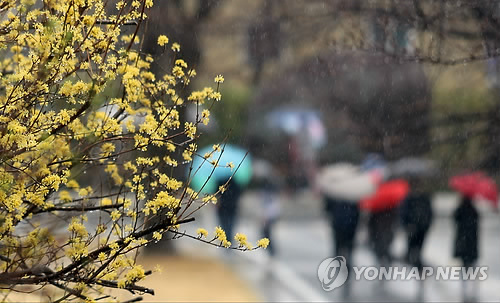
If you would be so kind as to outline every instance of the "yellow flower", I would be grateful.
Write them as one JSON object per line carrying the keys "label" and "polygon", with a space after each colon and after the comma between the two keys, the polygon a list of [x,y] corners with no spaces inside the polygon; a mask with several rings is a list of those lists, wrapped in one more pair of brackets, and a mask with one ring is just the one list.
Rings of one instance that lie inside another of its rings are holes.
{"label": "yellow flower", "polygon": [[99,253],[98,257],[99,261],[105,261],[107,258],[107,254],[103,252]]}
{"label": "yellow flower", "polygon": [[247,240],[247,236],[243,234],[239,233],[236,233],[235,237],[234,237],[236,241],[240,242],[238,243],[246,242]]}
{"label": "yellow flower", "polygon": [[66,185],[69,188],[77,189],[79,188],[79,184],[74,180],[71,180],[67,182]]}
{"label": "yellow flower", "polygon": [[223,241],[222,242],[222,246],[224,246],[226,248],[232,247],[231,246],[232,243],[229,241],[225,240]]}
{"label": "yellow flower", "polygon": [[226,186],[222,185],[220,187],[219,185],[219,190],[222,194],[223,193],[226,191]]}
{"label": "yellow flower", "polygon": [[268,238],[263,238],[257,241],[257,247],[260,247],[266,249],[268,246],[270,242]]}
{"label": "yellow flower", "polygon": [[154,269],[154,272],[160,273],[161,274],[163,270],[161,266],[162,265],[157,264]]}
{"label": "yellow flower", "polygon": [[153,234],[153,238],[157,241],[161,240],[162,238],[162,234],[159,232],[155,231]]}
{"label": "yellow flower", "polygon": [[59,196],[60,200],[67,202],[71,202],[72,200],[71,194],[67,191],[65,190],[63,190],[59,192]]}
{"label": "yellow flower", "polygon": [[237,233],[234,238],[239,243],[239,247],[243,247],[250,250],[252,249],[252,247],[247,240],[247,236],[243,234],[239,233]]}
{"label": "yellow flower", "polygon": [[215,236],[219,241],[223,242],[227,240],[226,234],[224,230],[219,226],[215,228]]}
{"label": "yellow flower", "polygon": [[223,83],[224,81],[224,77],[221,75],[217,75],[214,80],[216,84],[217,83]]}
{"label": "yellow flower", "polygon": [[174,44],[173,42],[171,49],[175,52],[179,52],[180,50],[180,46],[176,41]]}
{"label": "yellow flower", "polygon": [[101,205],[105,206],[110,205],[112,204],[112,200],[109,198],[103,198],[101,201]]}
{"label": "yellow flower", "polygon": [[202,111],[201,116],[201,121],[204,125],[208,125],[209,121],[210,111],[206,109]]}
{"label": "yellow flower", "polygon": [[68,231],[73,232],[75,236],[80,237],[87,237],[88,235],[88,233],[84,225],[80,222],[78,222],[78,219],[74,218],[73,218],[69,226],[68,227]]}
{"label": "yellow flower", "polygon": [[194,139],[197,129],[194,123],[190,122],[185,122],[185,130],[186,136],[192,139]]}
{"label": "yellow flower", "polygon": [[133,283],[144,278],[145,276],[145,272],[142,266],[140,265],[136,265],[126,274],[125,278],[128,285],[128,283]]}
{"label": "yellow flower", "polygon": [[87,188],[83,188],[79,190],[79,195],[82,197],[88,196],[90,193],[90,191],[88,187]]}
{"label": "yellow flower", "polygon": [[121,216],[121,215],[120,211],[116,210],[115,210],[111,213],[111,217],[113,221],[114,221],[118,220]]}
{"label": "yellow flower", "polygon": [[203,203],[211,203],[215,205],[216,203],[217,205],[217,197],[214,195],[208,195],[202,198],[202,200]]}
{"label": "yellow flower", "polygon": [[198,236],[201,237],[207,238],[208,234],[208,231],[206,229],[202,228],[198,228],[196,233],[197,233]]}
{"label": "yellow flower", "polygon": [[175,65],[178,65],[182,67],[187,68],[187,64],[184,60],[180,59],[178,59],[175,61]]}
{"label": "yellow flower", "polygon": [[113,250],[117,250],[119,247],[118,243],[116,242],[112,242],[114,243],[109,244],[109,247]]}

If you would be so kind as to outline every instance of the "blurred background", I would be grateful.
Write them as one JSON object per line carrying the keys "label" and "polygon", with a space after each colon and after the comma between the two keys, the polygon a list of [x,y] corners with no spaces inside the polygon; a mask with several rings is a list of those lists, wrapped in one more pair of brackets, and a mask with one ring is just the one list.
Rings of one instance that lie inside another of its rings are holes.
{"label": "blurred background", "polygon": [[[196,86],[203,87],[212,83],[215,75],[223,74],[222,101],[213,106],[210,124],[201,129],[200,147],[225,142],[228,161],[241,162],[237,149],[250,152],[238,177],[231,181],[228,194],[222,196],[219,205],[204,208],[185,230],[195,235],[197,227],[212,228],[221,224],[232,235],[242,231],[253,241],[267,235],[271,240],[271,247],[255,252],[224,251],[187,239],[167,240],[147,249],[143,257],[144,262],[164,264],[164,273],[148,282],[176,281],[157,287],[160,301],[347,301],[365,302],[398,301],[500,301],[500,263],[500,219],[496,210],[500,163],[500,33],[500,2],[495,0],[421,0],[372,0],[368,1],[344,0],[173,0],[156,2],[145,30],[142,50],[155,54],[157,37],[162,34],[181,44],[180,57],[197,70]],[[489,266],[488,279],[477,283],[464,283],[460,281],[371,281],[351,281],[342,289],[326,292],[318,279],[318,266],[324,259],[343,254],[350,265],[441,266]],[[154,67],[158,73],[167,63],[160,56]],[[185,108],[185,118],[196,116],[196,108]],[[185,167],[177,173],[184,178]]]}

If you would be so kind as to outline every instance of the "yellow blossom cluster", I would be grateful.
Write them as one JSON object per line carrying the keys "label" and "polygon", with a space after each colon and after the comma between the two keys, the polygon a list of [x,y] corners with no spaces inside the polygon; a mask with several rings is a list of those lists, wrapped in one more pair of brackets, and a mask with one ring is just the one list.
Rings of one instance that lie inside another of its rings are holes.
{"label": "yellow blossom cluster", "polygon": [[207,230],[202,228],[198,228],[196,233],[197,233],[198,236],[201,237],[207,238],[208,236],[208,232]]}
{"label": "yellow blossom cluster", "polygon": [[231,246],[231,242],[227,240],[227,237],[225,231],[219,226],[215,228],[215,237],[219,242],[220,240],[220,244],[225,247],[228,248]]}
{"label": "yellow blossom cluster", "polygon": [[234,239],[238,242],[239,246],[247,249],[252,249],[252,246],[248,243],[247,236],[243,234],[237,232],[234,238]]}
{"label": "yellow blossom cluster", "polygon": [[[146,245],[145,239],[129,237],[140,230],[141,214],[156,213],[166,209],[173,222],[177,222],[176,212],[182,201],[174,194],[184,186],[162,165],[177,166],[176,148],[180,147],[192,155],[194,148],[174,139],[183,134],[194,138],[199,121],[181,121],[179,107],[195,101],[182,99],[179,94],[196,74],[178,54],[181,45],[173,42],[171,49],[174,63],[169,73],[157,76],[150,71],[154,58],[137,50],[140,34],[134,29],[142,27],[153,0],[116,1],[113,5],[105,0],[69,1],[57,0],[43,1],[43,5],[37,5],[35,0],[13,0],[0,3],[0,149],[0,249],[2,268],[13,271],[30,264],[42,264],[54,271],[62,270],[70,276],[54,275],[67,283],[84,272],[102,271],[97,263],[116,258],[125,248]],[[69,214],[86,213],[88,208],[101,212],[101,216],[115,222],[110,230],[105,220],[91,231],[82,216],[66,221]],[[67,232],[51,237],[49,229],[38,228],[37,221],[45,216],[66,226]],[[100,178],[81,178],[87,171],[100,174],[101,181],[118,191],[105,192],[95,181]],[[126,285],[142,278],[141,270],[134,266],[125,276]],[[146,155],[150,146],[163,147],[166,153],[162,159]],[[200,104],[219,93],[212,89],[202,89],[208,94],[197,98]],[[147,193],[154,184],[163,188],[147,201]],[[168,35],[159,35],[158,44],[163,47],[169,43]],[[209,112],[204,110],[203,123],[208,123]],[[144,213],[138,210],[138,201],[146,206]],[[72,264],[85,258],[91,258],[78,266]],[[96,283],[100,275],[95,275],[89,283]],[[75,283],[74,289],[87,292]],[[153,232],[157,240],[161,237],[157,230]],[[36,255],[30,248],[38,245]],[[122,217],[128,223],[121,227]],[[112,237],[124,240],[111,242]],[[134,161],[127,155],[135,153]],[[40,239],[48,240],[40,245]]]}
{"label": "yellow blossom cluster", "polygon": [[267,238],[263,238],[257,241],[257,247],[260,247],[266,249],[268,246],[270,242],[271,241]]}
{"label": "yellow blossom cluster", "polygon": [[[143,29],[154,0],[109,1],[103,0],[0,0],[0,151],[0,266],[8,276],[19,277],[19,284],[61,285],[68,297],[54,298],[59,301],[81,300],[90,301],[101,294],[100,286],[129,288],[145,277],[145,271],[130,254],[151,241],[144,239],[149,236],[158,242],[165,232],[174,231],[193,213],[193,200],[202,205],[216,201],[216,195],[200,198],[198,193],[173,176],[172,168],[192,160],[197,150],[198,125],[209,123],[211,105],[222,98],[218,88],[225,80],[220,74],[215,79],[215,88],[207,87],[183,95],[196,73],[180,55],[180,44],[170,42],[166,33],[157,37],[158,48],[171,58],[171,66],[163,67],[164,74],[156,74],[151,71],[156,62],[152,56],[139,50]],[[186,121],[182,114],[187,106],[204,106],[195,121]],[[218,226],[215,237],[223,247],[232,247],[224,231]],[[238,234],[236,239],[241,247],[250,247],[245,238]],[[43,267],[46,272],[42,275],[27,268],[35,265]],[[206,239],[209,233],[201,228],[196,234]],[[152,149],[162,152],[153,156]],[[149,226],[149,221],[161,223]],[[258,247],[267,246],[264,240]]]}

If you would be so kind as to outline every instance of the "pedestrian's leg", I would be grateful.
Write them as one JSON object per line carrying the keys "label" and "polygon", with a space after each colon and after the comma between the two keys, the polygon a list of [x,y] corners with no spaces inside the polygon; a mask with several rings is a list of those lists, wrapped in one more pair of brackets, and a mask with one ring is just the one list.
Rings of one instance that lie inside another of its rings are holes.
{"label": "pedestrian's leg", "polygon": [[470,296],[471,302],[479,302],[480,300],[479,293],[480,295],[479,288],[480,284],[475,281],[476,280],[472,280],[468,282],[471,284],[472,291],[471,292],[471,298]]}
{"label": "pedestrian's leg", "polygon": [[219,218],[222,229],[226,232],[226,234],[228,241],[231,241],[234,236],[233,232],[233,228],[235,219],[235,212],[229,207],[228,206],[225,210],[223,205],[221,205],[220,210]]}
{"label": "pedestrian's leg", "polygon": [[269,220],[266,220],[263,227],[263,235],[264,237],[269,239],[270,241],[269,246],[268,244],[267,250],[271,256],[274,256],[275,252],[273,243],[272,234],[272,228],[274,224],[275,220],[271,220],[273,219]]}
{"label": "pedestrian's leg", "polygon": [[406,259],[405,261],[410,265],[414,265],[416,261],[416,248],[417,244],[416,243],[416,239],[415,230],[412,228],[408,228],[406,232],[407,232],[407,250]]}
{"label": "pedestrian's leg", "polygon": [[[425,276],[424,279],[420,280],[417,281],[419,285],[418,284],[416,299],[417,302],[424,302],[425,300]],[[422,272],[423,268],[421,266],[419,269],[419,275],[422,276]]]}
{"label": "pedestrian's leg", "polygon": [[219,201],[219,205],[218,212],[220,223],[222,228],[226,233],[228,241],[231,241],[234,236],[233,232],[233,228],[235,221],[237,212],[238,200],[241,193],[241,189],[238,185],[234,183],[230,183],[225,193],[221,195]]}
{"label": "pedestrian's leg", "polygon": [[462,302],[468,302],[468,292],[466,288],[467,288],[466,281],[462,278],[464,277],[461,277],[461,281],[462,287],[461,286],[462,292]]}

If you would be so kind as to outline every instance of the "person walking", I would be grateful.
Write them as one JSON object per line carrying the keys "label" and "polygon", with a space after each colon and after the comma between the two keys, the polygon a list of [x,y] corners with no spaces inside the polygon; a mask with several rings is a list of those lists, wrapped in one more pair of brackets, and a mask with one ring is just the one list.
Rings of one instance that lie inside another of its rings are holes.
{"label": "person walking", "polygon": [[[324,197],[326,205],[326,209],[333,234],[334,252],[334,256],[341,256],[345,257],[348,270],[351,274],[352,270],[352,257],[354,248],[356,233],[359,221],[360,213],[358,204],[351,201],[347,201],[330,197],[325,195]],[[348,282],[343,288],[343,295],[345,299],[350,296],[350,286]]]}
{"label": "person walking", "polygon": [[[473,267],[478,258],[479,254],[478,244],[479,242],[479,215],[475,207],[472,202],[471,198],[464,195],[461,199],[460,203],[453,215],[456,229],[456,232],[454,246],[454,256],[460,260],[465,268]],[[468,283],[464,280],[462,291],[462,297],[464,302],[471,302],[475,301],[475,297],[474,284]]]}
{"label": "person walking", "polygon": [[[431,194],[421,188],[422,180],[413,178],[411,181],[411,192],[403,202],[400,208],[401,223],[406,233],[407,251],[405,257],[406,263],[418,269],[421,275],[425,263],[422,260],[422,251],[424,243],[433,220],[433,214],[431,200]],[[425,280],[419,281],[419,289],[417,292],[416,301],[424,301],[425,291]]]}
{"label": "person walking", "polygon": [[262,203],[262,231],[263,237],[268,238],[270,242],[266,250],[270,256],[274,256],[276,252],[273,239],[273,229],[281,214],[281,209],[279,196],[282,188],[284,187],[284,181],[282,176],[270,161],[262,159],[255,159],[253,166],[253,173],[254,183],[256,186],[259,197]]}
{"label": "person walking", "polygon": [[239,200],[243,192],[243,187],[233,180],[231,180],[226,186],[226,182],[219,182],[217,189],[220,186],[225,186],[225,190],[223,194],[221,194],[216,205],[216,211],[219,222],[221,227],[225,232],[229,240],[234,236],[233,231],[236,220],[238,210]]}
{"label": "person walking", "polygon": [[[406,251],[405,261],[410,265],[417,267],[421,270],[423,266],[422,257],[422,251],[425,240],[432,223],[433,218],[433,214],[431,202],[431,197],[430,193],[424,192],[419,192],[416,190],[412,190],[405,200],[402,203],[400,211],[402,225],[406,232],[407,252]],[[412,188],[416,188],[413,185]]]}
{"label": "person walking", "polygon": [[369,213],[367,227],[368,225],[369,239],[370,245],[374,252],[377,260],[381,267],[389,267],[393,259],[390,250],[394,237],[397,225],[398,208],[390,208]]}

